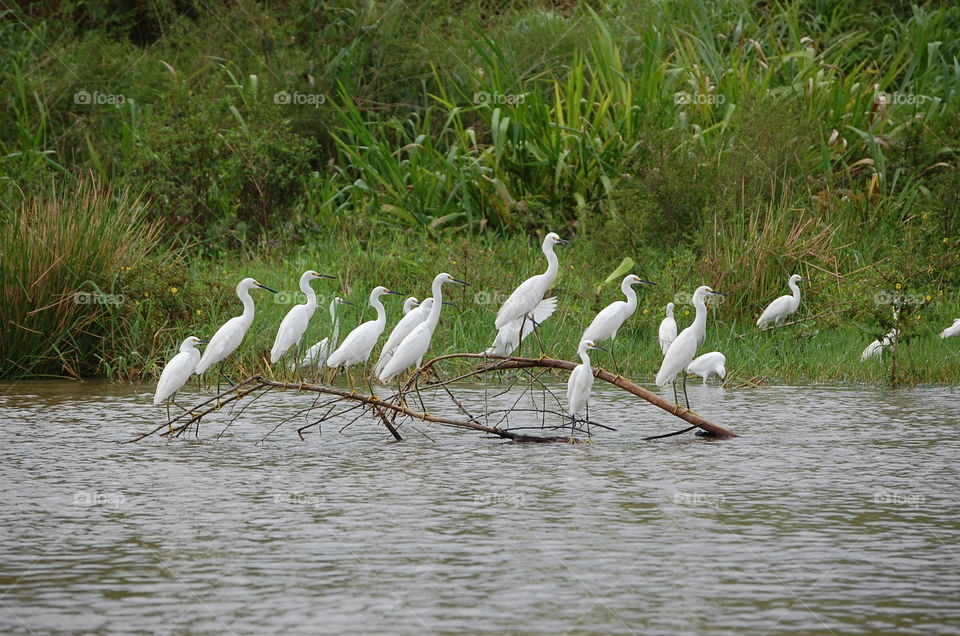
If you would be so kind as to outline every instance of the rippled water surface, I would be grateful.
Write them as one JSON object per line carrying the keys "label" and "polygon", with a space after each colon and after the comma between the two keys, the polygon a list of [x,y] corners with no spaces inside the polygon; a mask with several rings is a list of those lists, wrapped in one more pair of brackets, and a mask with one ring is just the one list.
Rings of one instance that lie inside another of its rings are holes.
{"label": "rippled water surface", "polygon": [[[598,383],[592,402],[591,418],[619,429],[598,433],[592,445],[519,445],[434,426],[404,427],[406,441],[394,444],[374,420],[360,419],[340,435],[331,423],[300,441],[294,430],[304,416],[278,429],[262,446],[254,444],[277,422],[310,402],[291,393],[268,396],[250,406],[218,441],[226,413],[204,421],[199,438],[116,445],[162,418],[163,408],[151,406],[150,388],[90,383],[24,382],[0,386],[0,633],[457,633],[726,634],[957,633],[960,628],[960,394],[948,389],[889,390],[827,387],[784,387],[737,391],[691,385],[690,399],[699,413],[743,435],[720,443],[687,435],[646,443],[641,437],[679,429],[670,416]],[[468,407],[484,403],[482,388],[459,391]],[[536,424],[530,413],[514,416],[513,425]]]}

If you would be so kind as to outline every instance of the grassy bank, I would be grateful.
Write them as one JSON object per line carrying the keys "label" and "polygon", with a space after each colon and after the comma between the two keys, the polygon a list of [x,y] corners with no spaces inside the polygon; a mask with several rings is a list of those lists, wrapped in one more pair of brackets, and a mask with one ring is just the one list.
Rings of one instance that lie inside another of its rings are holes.
{"label": "grassy bank", "polygon": [[[960,312],[960,8],[947,3],[755,2],[750,0],[562,3],[531,1],[499,9],[482,0],[444,3],[302,1],[185,5],[171,0],[152,3],[150,12],[119,2],[106,14],[86,3],[11,9],[0,24],[0,80],[7,105],[0,113],[0,235],[7,236],[0,275],[10,302],[0,306],[2,377],[105,374],[115,378],[151,377],[186,331],[207,335],[237,308],[232,287],[247,274],[290,292],[305,266],[335,273],[354,302],[380,282],[421,297],[429,277],[443,268],[474,283],[456,321],[444,321],[435,350],[479,350],[491,339],[496,300],[542,266],[532,235],[550,228],[573,240],[557,287],[562,309],[543,330],[550,353],[571,357],[577,335],[597,309],[616,297],[616,285],[596,288],[627,256],[637,263],[635,271],[662,284],[643,293],[641,310],[622,338],[624,366],[634,375],[649,374],[656,365],[652,338],[663,304],[704,281],[730,294],[710,334],[741,379],[887,381],[890,373],[880,364],[860,365],[857,358],[865,343],[890,330],[893,300],[902,304],[904,381],[957,382],[956,365],[944,364],[932,336]],[[762,305],[785,291],[784,279],[794,271],[814,278],[800,314],[817,319],[772,336],[756,336],[751,325]],[[287,306],[268,300],[237,363],[254,369]],[[77,202],[99,200],[96,215]]]}
{"label": "grassy bank", "polygon": [[[407,295],[426,297],[432,276],[444,270],[471,283],[470,288],[445,287],[456,307],[445,307],[430,354],[483,350],[494,338],[493,318],[501,302],[521,280],[545,268],[537,237],[455,239],[425,243],[417,234],[396,232],[368,240],[344,237],[279,255],[271,249],[238,262],[195,262],[157,290],[130,294],[133,328],[117,348],[134,353],[122,355],[114,371],[118,377],[149,377],[159,372],[159,363],[189,333],[209,338],[220,324],[241,311],[233,287],[242,277],[251,276],[283,293],[255,292],[257,318],[240,351],[230,361],[235,375],[267,370],[266,359],[280,320],[293,303],[303,301],[296,287],[300,273],[309,268],[338,276],[339,280],[314,283],[322,301],[304,341],[307,346],[325,336],[331,327],[325,306],[335,292],[357,305],[343,308],[341,334],[375,314],[366,303],[371,288],[381,284]],[[813,273],[797,318],[810,319],[774,333],[760,333],[753,322],[765,303],[786,291],[787,271],[774,295],[746,301],[734,295],[710,313],[707,343],[701,351],[720,350],[727,356],[731,382],[891,382],[889,359],[860,363],[859,357],[865,345],[889,330],[892,313],[888,298],[904,290],[865,287],[873,277],[867,273],[840,282]],[[619,279],[604,285],[604,279],[622,263],[619,257],[598,256],[590,241],[578,240],[560,251],[561,272],[554,288],[560,309],[542,327],[543,348],[549,355],[573,359],[580,334],[599,309],[620,297]],[[905,338],[898,351],[898,383],[960,383],[960,339],[942,341],[937,335],[960,311],[960,300],[954,290],[931,288],[911,290],[904,299],[923,303],[903,308],[901,326]],[[621,371],[637,379],[652,380],[661,359],[655,335],[666,304],[678,298],[685,303],[696,285],[716,280],[702,272],[702,262],[660,259],[636,264],[631,270],[659,284],[641,289],[638,311],[620,332],[617,348]],[[401,297],[388,297],[385,302],[390,327],[400,318]],[[161,325],[155,307],[176,304],[178,320]],[[676,314],[681,328],[693,320],[693,307],[678,303]],[[524,349],[539,352],[534,341],[527,340]],[[604,354],[600,354],[599,365],[611,366]],[[881,318],[868,323],[876,311]],[[752,305],[745,313],[736,307]]]}

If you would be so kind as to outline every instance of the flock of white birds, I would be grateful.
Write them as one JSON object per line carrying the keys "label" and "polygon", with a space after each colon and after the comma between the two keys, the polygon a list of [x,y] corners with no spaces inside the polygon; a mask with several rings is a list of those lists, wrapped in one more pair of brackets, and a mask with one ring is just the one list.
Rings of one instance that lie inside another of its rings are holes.
{"label": "flock of white birds", "polygon": [[[251,278],[242,279],[235,290],[244,307],[242,314],[225,322],[208,342],[191,335],[182,342],[178,353],[164,368],[155,393],[154,404],[168,403],[193,374],[201,374],[219,363],[219,374],[233,384],[223,371],[223,362],[239,347],[254,318],[253,288],[277,293]],[[696,314],[692,323],[678,334],[673,302],[668,304],[657,334],[663,357],[655,382],[660,387],[671,384],[680,373],[685,381],[687,374],[699,375],[705,383],[710,376],[726,378],[725,355],[716,350],[696,357],[706,338],[707,297],[724,294],[702,285],[691,295]],[[527,336],[554,313],[558,299],[545,297],[558,275],[559,263],[554,247],[569,243],[550,231],[540,246],[547,261],[547,270],[522,282],[499,308],[494,325],[498,333],[486,354],[509,356]],[[437,327],[443,305],[442,288],[445,283],[470,285],[444,272],[434,277],[430,296],[421,302],[411,296],[403,303],[403,316],[389,335],[373,370],[379,381],[387,383],[408,369],[419,368]],[[588,351],[605,349],[597,343],[610,340],[610,356],[617,367],[614,347],[618,331],[636,310],[638,302],[635,286],[656,284],[629,273],[619,286],[626,299],[615,301],[599,312],[584,331],[577,350],[581,361],[570,374],[567,390],[567,409],[571,419],[571,431],[577,420],[589,422],[587,408],[594,376]],[[376,310],[376,318],[354,328],[338,346],[339,326],[338,306],[350,303],[336,296],[329,305],[332,327],[330,335],[310,347],[303,356],[291,362],[291,368],[345,368],[352,389],[351,366],[367,363],[388,322],[381,298],[386,295],[400,295],[380,285],[372,290],[368,302]],[[299,287],[307,302],[293,306],[281,322],[269,357],[274,365],[292,349],[297,349],[317,308],[317,295],[310,283],[318,278],[335,278],[309,269],[300,276]],[[793,274],[787,283],[792,293],[777,298],[766,307],[755,324],[762,329],[778,327],[799,308],[801,295],[798,283],[809,280]],[[862,361],[878,355],[899,336],[896,328],[880,340],[872,342],[862,353]],[[943,338],[960,335],[960,317],[939,335]],[[195,347],[208,343],[202,355]],[[679,404],[675,383],[673,396]]]}

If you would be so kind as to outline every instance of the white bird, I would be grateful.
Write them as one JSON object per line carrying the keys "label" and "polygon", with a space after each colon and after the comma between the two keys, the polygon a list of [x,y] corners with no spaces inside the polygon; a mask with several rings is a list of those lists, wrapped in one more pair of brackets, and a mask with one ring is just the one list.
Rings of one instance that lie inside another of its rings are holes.
{"label": "white bird", "polygon": [[423,302],[404,315],[399,322],[395,325],[381,351],[374,370],[375,375],[379,376],[392,357],[397,347],[410,332],[427,318],[434,304],[433,298],[426,298]]}
{"label": "white bird", "polygon": [[578,365],[572,371],[568,381],[567,392],[567,409],[571,417],[571,430],[570,439],[573,440],[574,432],[574,427],[579,415],[583,412],[582,420],[586,420],[589,429],[589,418],[588,403],[592,388],[594,377],[589,357],[588,350],[606,350],[597,345],[592,340],[582,339],[578,347],[578,354],[582,363]]}
{"label": "white bird", "polygon": [[532,312],[533,320],[523,317],[507,323],[499,329],[493,344],[485,350],[485,354],[508,356],[518,347],[520,342],[533,332],[534,328],[552,315],[556,309],[557,301],[556,297],[542,299]]}
{"label": "white bird", "polygon": [[686,372],[691,374],[701,376],[705,385],[710,375],[715,375],[722,380],[726,377],[725,361],[726,363],[725,355],[718,351],[714,351],[699,356],[688,365]]}
{"label": "white bird", "polygon": [[794,274],[789,279],[788,285],[792,291],[792,295],[784,295],[772,301],[762,313],[756,323],[759,328],[763,329],[769,327],[778,327],[782,325],[786,318],[797,310],[799,306],[801,298],[798,282],[809,282],[809,279],[801,277],[800,275]]}
{"label": "white bird", "polygon": [[217,363],[221,363],[221,374],[229,381],[223,373],[222,366],[223,361],[236,350],[241,343],[254,318],[254,303],[249,291],[254,288],[260,288],[276,294],[276,291],[262,285],[252,278],[245,278],[239,282],[236,288],[236,293],[243,304],[243,311],[241,315],[230,319],[220,327],[210,340],[194,372],[199,375]]}
{"label": "white bird", "polygon": [[[678,373],[685,371],[696,355],[697,350],[705,340],[707,311],[705,301],[708,294],[725,295],[713,290],[708,286],[699,286],[691,298],[696,311],[695,318],[692,324],[683,330],[669,347],[655,379],[656,384],[661,387],[674,380]],[[685,383],[686,375],[684,374],[684,392],[686,400]],[[674,384],[675,399],[679,400],[676,394],[676,385]],[[687,399],[687,407],[689,410],[689,403]]]}
{"label": "white bird", "polygon": [[960,318],[958,318],[953,321],[952,325],[943,330],[940,334],[940,338],[943,339],[960,335]]}
{"label": "white bird", "polygon": [[337,307],[341,304],[354,304],[339,297],[335,297],[331,302],[329,306],[329,312],[331,317],[332,329],[331,335],[322,339],[310,347],[298,364],[302,368],[308,368],[313,367],[322,368],[326,363],[328,357],[332,350],[336,348],[339,335],[339,318],[337,314]]}
{"label": "white bird", "polygon": [[439,321],[442,304],[442,284],[447,283],[455,283],[463,285],[469,285],[464,281],[457,279],[447,273],[439,273],[432,282],[432,292],[433,304],[425,320],[416,326],[400,343],[378,376],[381,382],[387,383],[394,377],[405,369],[415,364],[418,369],[421,364],[422,359],[430,344],[434,332]]}
{"label": "white bird", "polygon": [[882,357],[882,353],[883,349],[892,345],[899,335],[899,331],[895,328],[879,340],[872,341],[863,351],[861,357],[861,362],[876,357]]}
{"label": "white bird", "polygon": [[661,322],[658,334],[659,342],[663,355],[666,355],[667,351],[671,344],[676,339],[677,333],[677,324],[673,314],[674,310],[674,303],[671,302],[666,305],[666,316]]}
{"label": "white bird", "polygon": [[316,278],[326,278],[333,279],[333,276],[318,273],[313,270],[307,270],[301,276],[299,282],[299,288],[306,296],[307,301],[303,304],[298,304],[291,308],[280,324],[274,344],[271,350],[271,364],[275,364],[292,346],[298,347],[317,306],[317,295],[309,283]]}
{"label": "white bird", "polygon": [[[342,365],[347,368],[361,362],[366,363],[377,341],[384,331],[386,324],[386,313],[380,298],[386,294],[402,295],[383,286],[373,288],[369,298],[369,304],[377,311],[377,318],[363,323],[352,330],[337,349],[329,356],[326,363],[328,367],[336,369]],[[352,377],[348,374],[348,379],[352,382]]]}
{"label": "white bird", "polygon": [[402,310],[403,315],[405,316],[411,312],[412,310],[420,305],[420,301],[415,297],[411,296],[406,298],[403,305]]}
{"label": "white bird", "polygon": [[[553,248],[558,244],[570,244],[565,240],[561,239],[556,233],[550,232],[545,237],[541,248],[548,262],[547,270],[542,274],[531,277],[519,285],[503,304],[496,317],[495,326],[498,330],[520,318],[520,326],[526,321],[535,320],[534,311],[543,299],[545,294],[556,279],[559,269],[558,259]],[[517,327],[519,342],[520,329]]]}
{"label": "white bird", "polygon": [[[158,383],[153,403],[157,405],[172,397],[186,382],[194,372],[201,358],[200,352],[196,349],[196,345],[206,342],[195,336],[190,336],[183,341],[177,354],[167,363],[162,372]],[[169,403],[167,404],[168,421],[169,419]]]}
{"label": "white bird", "polygon": [[581,336],[581,341],[588,340],[596,343],[611,339],[610,351],[616,368],[616,361],[614,353],[615,342],[618,330],[629,317],[635,312],[637,305],[637,294],[632,285],[641,284],[655,285],[635,275],[630,274],[623,279],[620,288],[627,299],[626,301],[614,301],[599,312]]}

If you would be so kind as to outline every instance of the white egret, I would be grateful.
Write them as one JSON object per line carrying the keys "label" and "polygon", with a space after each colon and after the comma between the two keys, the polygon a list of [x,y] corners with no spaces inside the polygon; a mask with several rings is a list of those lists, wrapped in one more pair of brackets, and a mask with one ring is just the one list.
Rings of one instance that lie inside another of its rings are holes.
{"label": "white egret", "polygon": [[581,336],[581,341],[588,340],[596,343],[611,339],[610,352],[616,370],[617,366],[615,355],[615,342],[618,330],[629,317],[635,312],[637,305],[637,294],[633,286],[639,284],[655,285],[655,283],[642,279],[635,275],[630,274],[623,279],[620,288],[627,299],[626,301],[614,301],[599,312]]}
{"label": "white egret", "polygon": [[[713,290],[708,286],[699,286],[691,297],[696,312],[694,322],[682,331],[669,347],[655,379],[656,384],[661,387],[674,380],[678,373],[684,372],[695,357],[697,350],[705,340],[707,311],[705,300],[708,295],[725,295]],[[685,385],[686,375],[684,374],[683,389],[688,410],[689,402],[686,396]],[[678,400],[675,383],[674,385],[675,400]]]}
{"label": "white egret", "polygon": [[427,318],[434,304],[433,298],[427,298],[402,317],[392,330],[386,342],[381,349],[380,355],[374,369],[375,375],[379,376],[392,357],[397,347],[410,332]]}
{"label": "white egret", "polygon": [[410,366],[415,365],[418,369],[421,364],[423,356],[429,347],[434,332],[439,321],[442,304],[442,284],[447,283],[455,283],[463,285],[470,285],[464,281],[455,278],[447,273],[439,273],[432,282],[432,297],[434,302],[426,319],[415,327],[400,343],[378,376],[381,382],[385,383]]}
{"label": "white egret", "polygon": [[403,316],[405,316],[411,312],[414,309],[420,305],[420,301],[415,297],[411,296],[406,298],[403,304],[402,311]]}
{"label": "white egret", "polygon": [[675,305],[671,302],[666,305],[666,316],[661,322],[659,328],[658,335],[660,347],[663,355],[666,355],[668,349],[671,344],[677,337],[677,324],[673,314]]}
{"label": "white egret", "polygon": [[882,353],[883,349],[889,347],[895,342],[899,335],[899,331],[895,328],[878,340],[871,341],[863,351],[861,355],[861,362],[877,357],[882,357]]}
{"label": "white egret", "polygon": [[705,384],[711,375],[715,375],[721,380],[725,379],[726,373],[725,364],[726,360],[724,354],[718,351],[714,351],[699,356],[690,363],[686,370],[687,373],[700,376]]}
{"label": "white egret", "polygon": [[590,350],[606,350],[589,339],[582,339],[578,347],[578,354],[582,363],[578,365],[572,371],[568,381],[567,392],[567,409],[571,417],[571,430],[570,439],[573,440],[575,424],[580,414],[585,414],[580,419],[587,422],[589,438],[589,418],[588,403],[592,388],[594,377],[588,352]]}
{"label": "white egret", "polygon": [[567,240],[561,239],[555,232],[550,232],[545,237],[541,248],[548,262],[547,270],[542,274],[531,277],[519,285],[504,303],[498,312],[495,321],[495,326],[498,330],[519,319],[518,342],[522,341],[521,330],[526,321],[534,321],[533,327],[537,326],[533,313],[556,278],[559,270],[559,262],[553,248],[558,244],[569,244]]}
{"label": "white egret", "polygon": [[386,312],[380,299],[384,294],[402,295],[379,285],[372,290],[369,299],[370,306],[374,307],[377,313],[377,318],[363,323],[350,332],[339,347],[329,356],[326,363],[328,367],[336,369],[343,365],[347,370],[348,379],[353,389],[353,381],[349,371],[349,367],[361,362],[366,363],[377,341],[384,331],[386,324]]}
{"label": "white egret", "polygon": [[[173,357],[164,367],[159,380],[153,402],[155,406],[169,399],[173,402],[173,396],[186,382],[194,372],[201,358],[200,352],[196,349],[196,345],[208,342],[194,336],[190,336],[181,343],[178,354]],[[167,414],[169,422],[169,401],[167,407]]]}
{"label": "white egret", "polygon": [[792,295],[784,295],[772,301],[762,313],[756,323],[759,328],[764,329],[770,327],[778,327],[782,325],[786,318],[797,310],[800,304],[801,296],[798,282],[808,282],[810,280],[794,273],[789,279],[788,285],[792,291]]}
{"label": "white egret", "polygon": [[236,288],[236,293],[243,305],[243,311],[241,315],[230,319],[220,327],[210,340],[196,368],[195,374],[200,375],[215,364],[220,363],[220,374],[233,385],[233,381],[226,377],[223,371],[223,361],[236,350],[241,343],[254,318],[254,303],[250,293],[251,289],[257,288],[276,293],[273,289],[262,285],[253,278],[245,278],[239,282]]}
{"label": "white egret", "polygon": [[299,282],[299,288],[306,296],[306,303],[298,304],[291,308],[282,321],[279,328],[271,352],[270,364],[274,364],[293,346],[298,347],[317,306],[317,295],[309,283],[313,280],[319,278],[335,279],[334,277],[311,270],[307,270],[301,276]]}
{"label": "white egret", "polygon": [[550,297],[542,300],[532,311],[532,321],[525,316],[507,323],[499,329],[493,344],[484,351],[489,355],[510,355],[529,334],[540,324],[552,315],[556,309],[557,297]]}
{"label": "white egret", "polygon": [[315,367],[320,368],[324,367],[329,354],[337,347],[339,332],[339,320],[337,307],[342,304],[354,304],[339,297],[335,297],[331,302],[329,306],[329,311],[331,318],[332,328],[331,335],[322,339],[310,347],[300,361],[299,366],[305,368]]}
{"label": "white egret", "polygon": [[960,318],[958,318],[953,321],[952,325],[944,329],[940,334],[940,338],[943,339],[960,335]]}

